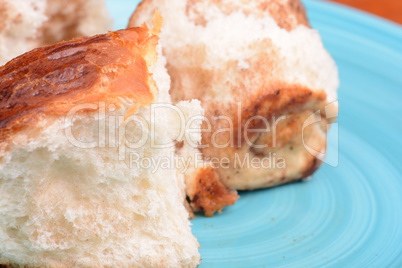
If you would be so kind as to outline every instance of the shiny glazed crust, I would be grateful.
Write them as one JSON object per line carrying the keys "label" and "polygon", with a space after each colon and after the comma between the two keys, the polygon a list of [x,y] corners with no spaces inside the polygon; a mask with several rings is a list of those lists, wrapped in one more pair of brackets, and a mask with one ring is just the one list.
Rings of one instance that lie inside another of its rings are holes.
{"label": "shiny glazed crust", "polygon": [[4,151],[6,142],[15,132],[38,123],[43,115],[64,115],[76,105],[86,103],[94,103],[102,101],[108,104],[114,104],[118,107],[124,104],[132,104],[133,109],[129,112],[133,113],[141,105],[149,105],[153,100],[157,89],[148,71],[149,66],[156,61],[156,52],[155,48],[159,38],[145,27],[143,28],[133,28],[56,44],[51,46],[35,49],[12,60],[0,68],[0,145]]}

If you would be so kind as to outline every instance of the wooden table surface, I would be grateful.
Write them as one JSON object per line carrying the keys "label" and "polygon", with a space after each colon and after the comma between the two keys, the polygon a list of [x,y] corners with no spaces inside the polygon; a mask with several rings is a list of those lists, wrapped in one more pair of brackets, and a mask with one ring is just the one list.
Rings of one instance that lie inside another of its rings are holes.
{"label": "wooden table surface", "polygon": [[402,24],[402,0],[330,0],[336,2],[369,12],[400,24]]}

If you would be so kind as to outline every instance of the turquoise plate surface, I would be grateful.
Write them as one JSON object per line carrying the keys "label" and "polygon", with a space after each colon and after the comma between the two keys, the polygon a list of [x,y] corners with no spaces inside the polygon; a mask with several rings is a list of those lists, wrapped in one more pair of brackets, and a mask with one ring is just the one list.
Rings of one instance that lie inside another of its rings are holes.
{"label": "turquoise plate surface", "polygon": [[[340,114],[337,124],[331,129],[328,158],[333,166],[326,164],[314,175],[312,180],[260,191],[241,193],[241,198],[235,205],[224,210],[223,214],[210,218],[199,216],[193,221],[193,231],[201,245],[202,267],[398,267],[402,267],[402,28],[373,16],[335,4],[311,0],[305,2],[312,25],[321,33],[325,45],[339,66],[341,85],[339,92]],[[108,0],[108,6],[115,20],[116,28],[125,28],[129,17],[139,1],[133,0]]]}

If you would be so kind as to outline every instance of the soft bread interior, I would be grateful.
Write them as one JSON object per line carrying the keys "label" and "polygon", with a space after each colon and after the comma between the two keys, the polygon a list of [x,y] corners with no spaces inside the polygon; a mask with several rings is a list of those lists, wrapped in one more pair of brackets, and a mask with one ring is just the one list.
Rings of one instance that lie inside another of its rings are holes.
{"label": "soft bread interior", "polygon": [[[3,153],[0,164],[0,259],[3,264],[24,265],[35,267],[196,267],[200,260],[197,240],[191,233],[187,212],[184,206],[184,181],[174,165],[149,167],[137,160],[151,161],[168,158],[174,154],[174,147],[154,148],[149,138],[141,147],[133,145],[144,136],[154,131],[152,138],[157,144],[166,144],[175,139],[166,130],[173,128],[179,129],[181,122],[172,119],[168,113],[151,117],[151,106],[141,107],[132,118],[126,118],[130,103],[117,110],[111,106],[105,108],[105,113],[96,108],[93,112],[77,113],[71,121],[63,117],[44,117],[35,127],[16,133],[9,150]],[[150,69],[159,90],[155,103],[170,103],[169,89],[170,81],[164,66],[164,60],[162,56]],[[195,113],[203,112],[198,103],[187,102],[184,106]],[[95,141],[96,145],[89,145]]]}

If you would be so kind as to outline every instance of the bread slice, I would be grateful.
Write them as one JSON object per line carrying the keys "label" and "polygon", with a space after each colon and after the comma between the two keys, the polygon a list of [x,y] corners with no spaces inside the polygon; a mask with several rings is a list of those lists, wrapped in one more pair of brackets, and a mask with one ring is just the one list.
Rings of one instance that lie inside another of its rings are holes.
{"label": "bread slice", "polygon": [[[330,104],[337,100],[338,77],[337,66],[323,46],[318,32],[310,28],[304,7],[299,0],[266,0],[246,1],[224,0],[144,0],[132,15],[129,25],[134,26],[149,23],[153,10],[158,10],[166,21],[161,37],[163,51],[168,63],[167,67],[172,80],[171,94],[174,102],[195,98],[201,100],[206,116],[201,150],[206,161],[216,160],[221,161],[214,170],[217,174],[208,176],[202,171],[192,173],[192,177],[187,179],[187,191],[194,207],[210,214],[221,209],[222,205],[217,205],[215,191],[211,191],[200,178],[219,180],[227,187],[240,190],[250,190],[274,186],[302,179],[312,174],[321,165],[325,154],[327,126],[336,118],[337,104]],[[206,209],[201,203],[212,204]]]}
{"label": "bread slice", "polygon": [[[175,138],[169,129],[180,129],[182,123],[165,113],[159,113],[152,117],[153,105],[162,103],[166,105],[172,104],[168,93],[170,82],[163,57],[159,57],[157,30],[149,31],[146,27],[123,30],[62,43],[33,50],[9,62],[0,68],[0,199],[0,264],[33,267],[196,267],[200,261],[197,239],[191,234],[190,224],[184,204],[184,180],[169,157],[174,155],[174,147],[156,147],[151,143],[168,144]],[[176,108],[188,115],[202,114],[202,109],[197,101],[179,103]],[[151,168],[146,164],[160,159],[168,159],[168,165],[156,165]]]}
{"label": "bread slice", "polygon": [[103,33],[111,29],[111,20],[107,12],[104,0],[71,0],[67,2],[63,0],[0,0],[0,16],[2,20],[0,24],[0,64],[3,64],[15,57],[36,47],[53,44],[64,40]]}

